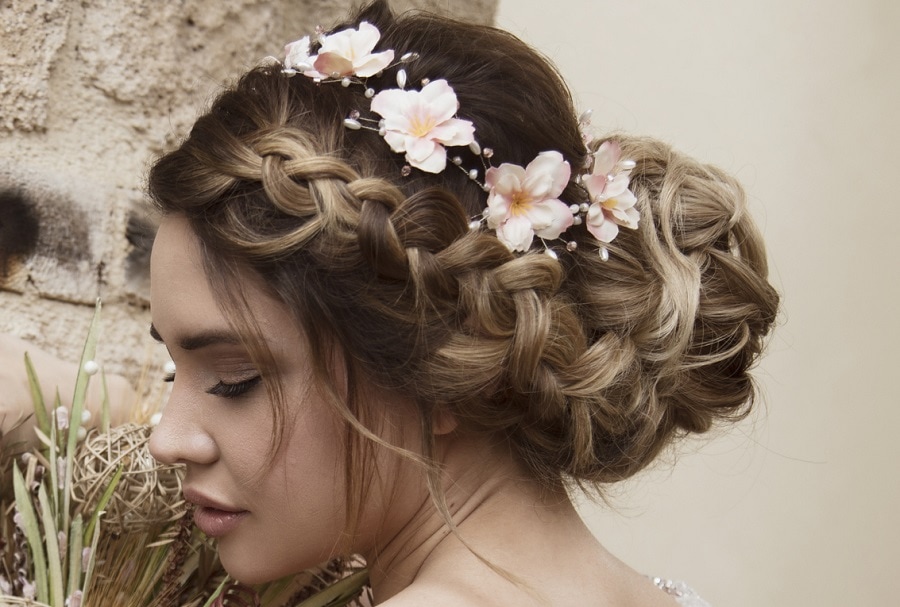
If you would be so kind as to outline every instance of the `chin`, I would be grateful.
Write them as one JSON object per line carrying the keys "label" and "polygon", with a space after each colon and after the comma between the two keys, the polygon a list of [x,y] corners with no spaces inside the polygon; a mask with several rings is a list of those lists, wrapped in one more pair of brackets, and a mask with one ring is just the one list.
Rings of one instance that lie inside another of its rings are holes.
{"label": "chin", "polygon": [[236,543],[225,541],[220,541],[217,546],[218,554],[221,564],[230,577],[241,583],[249,585],[261,584],[275,580],[294,572],[278,566],[271,554],[261,553],[259,547],[252,548],[240,546]]}
{"label": "chin", "polygon": [[270,582],[311,569],[327,561],[327,558],[317,561],[313,559],[300,559],[295,555],[291,558],[275,554],[258,545],[251,547],[240,545],[236,542],[232,543],[226,540],[220,542],[217,547],[220,561],[223,567],[230,577],[239,582],[246,585],[255,585]]}

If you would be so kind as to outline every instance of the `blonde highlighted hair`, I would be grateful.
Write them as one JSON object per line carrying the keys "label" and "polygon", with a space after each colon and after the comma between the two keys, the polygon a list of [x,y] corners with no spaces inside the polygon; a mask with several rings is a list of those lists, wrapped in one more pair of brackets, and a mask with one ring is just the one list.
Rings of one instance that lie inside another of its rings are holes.
{"label": "blonde highlighted hair", "polygon": [[[377,422],[369,418],[360,386],[370,381],[415,403],[422,421],[425,465],[434,490],[438,472],[431,458],[431,421],[437,412],[452,414],[464,431],[482,433],[507,446],[538,481],[550,487],[569,479],[589,486],[624,479],[646,466],[675,435],[707,431],[716,419],[736,420],[748,412],[755,393],[750,371],[778,312],[778,295],[768,283],[765,252],[739,184],[725,172],[685,157],[659,141],[616,134],[625,158],[633,159],[632,184],[641,214],[639,230],[622,230],[602,262],[595,239],[580,225],[565,235],[579,246],[554,260],[539,251],[513,255],[491,232],[469,230],[469,219],[482,211],[486,195],[459,171],[401,176],[402,161],[375,132],[344,130],[343,117],[365,101],[359,90],[283,76],[278,65],[252,69],[213,103],[178,149],[162,157],[150,171],[149,192],[162,213],[185,215],[203,243],[209,280],[260,360],[268,356],[251,332],[252,313],[235,295],[239,272],[250,271],[289,309],[309,340],[316,375],[347,424],[349,523],[360,511],[378,438]],[[543,150],[559,150],[573,166],[583,166],[587,155],[568,90],[552,66],[526,45],[506,32],[423,14],[395,15],[379,0],[335,30],[366,20],[380,28],[382,48],[420,53],[421,59],[407,67],[410,81],[442,77],[454,88],[460,103],[459,116],[475,123],[481,144],[495,149],[494,163],[525,164]],[[568,203],[586,202],[584,189],[571,183],[561,197]],[[277,411],[292,406],[269,384]],[[347,369],[342,385],[336,384],[335,359]]]}

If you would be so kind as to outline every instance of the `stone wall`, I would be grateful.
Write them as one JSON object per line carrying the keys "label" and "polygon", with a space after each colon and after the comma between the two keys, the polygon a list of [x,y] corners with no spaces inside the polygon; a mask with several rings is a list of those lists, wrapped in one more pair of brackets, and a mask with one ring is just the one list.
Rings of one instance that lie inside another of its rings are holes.
{"label": "stone wall", "polygon": [[[132,376],[161,352],[148,342],[147,255],[153,232],[153,220],[143,211],[143,182],[150,160],[179,140],[219,86],[265,56],[279,54],[284,43],[344,16],[353,3],[348,0],[112,0],[0,0],[0,332],[13,333],[67,360],[77,360],[96,297],[104,301],[104,333],[100,350],[107,370]],[[394,0],[395,11],[415,7],[448,12],[482,23],[492,23],[498,0]]]}

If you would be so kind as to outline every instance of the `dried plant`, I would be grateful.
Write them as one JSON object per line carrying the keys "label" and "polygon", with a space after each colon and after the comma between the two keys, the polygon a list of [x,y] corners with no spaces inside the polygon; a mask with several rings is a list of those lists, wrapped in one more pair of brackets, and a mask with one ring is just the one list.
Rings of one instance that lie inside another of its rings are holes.
{"label": "dried plant", "polygon": [[25,451],[23,445],[5,444],[0,433],[0,605],[46,607],[331,607],[358,605],[356,600],[364,590],[368,574],[359,562],[335,561],[313,571],[252,588],[230,580],[218,560],[214,547],[192,524],[192,512],[181,496],[181,467],[161,465],[148,452],[149,428],[141,423],[110,428],[105,388],[101,428],[85,433],[81,425],[88,380],[99,369],[93,361],[96,349],[100,307],[99,302],[82,355],[72,407],[60,407],[58,396],[49,414],[34,370],[26,354],[26,367],[34,403],[36,432],[42,446]]}

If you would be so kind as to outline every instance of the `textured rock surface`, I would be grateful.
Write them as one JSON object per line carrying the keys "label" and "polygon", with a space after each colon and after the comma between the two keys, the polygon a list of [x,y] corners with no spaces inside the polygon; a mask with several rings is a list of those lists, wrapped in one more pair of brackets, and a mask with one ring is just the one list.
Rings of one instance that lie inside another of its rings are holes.
{"label": "textured rock surface", "polygon": [[[102,352],[107,369],[132,375],[152,359],[147,330],[146,250],[136,245],[149,240],[147,219],[142,216],[143,180],[150,160],[178,140],[220,85],[268,54],[278,54],[284,42],[347,14],[351,0],[183,0],[175,2],[141,0],[0,0],[0,332],[14,333],[66,359],[77,360],[97,296],[105,302]],[[498,0],[394,0],[395,11],[418,7],[453,13],[473,21],[490,23]]]}

